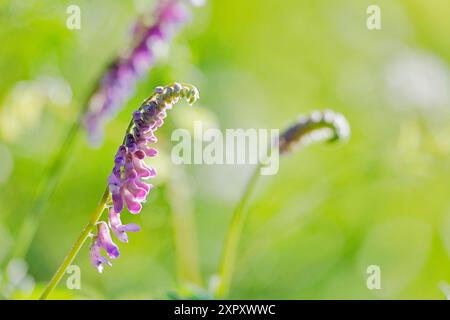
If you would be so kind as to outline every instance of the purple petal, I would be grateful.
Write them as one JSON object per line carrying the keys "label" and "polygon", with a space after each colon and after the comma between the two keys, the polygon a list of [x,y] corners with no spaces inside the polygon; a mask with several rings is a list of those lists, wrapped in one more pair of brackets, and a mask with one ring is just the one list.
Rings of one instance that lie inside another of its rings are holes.
{"label": "purple petal", "polygon": [[110,243],[104,247],[107,253],[110,258],[115,259],[119,257],[120,253],[118,247],[114,243]]}
{"label": "purple petal", "polygon": [[99,243],[99,245],[105,249],[109,257],[114,259],[118,257],[120,255],[118,247],[114,243],[111,238],[111,237],[108,225],[103,221],[98,222],[98,233],[97,240]]}
{"label": "purple petal", "polygon": [[132,223],[124,225],[123,225],[119,227],[122,231],[129,232],[137,232],[141,229],[139,225]]}
{"label": "purple petal", "polygon": [[147,195],[148,191],[139,187],[134,180],[127,183],[126,187],[127,189],[135,198],[144,200]]}
{"label": "purple petal", "polygon": [[137,158],[141,160],[145,158],[146,155],[144,151],[142,150],[137,150],[134,154]]}
{"label": "purple petal", "polygon": [[111,266],[111,264],[106,258],[102,256],[100,250],[101,248],[99,243],[97,237],[95,237],[92,244],[90,248],[90,260],[92,265],[97,269],[99,273],[102,273],[103,269],[103,265],[106,265]]}
{"label": "purple petal", "polygon": [[153,187],[153,185],[149,184],[148,184],[137,179],[137,180],[134,181],[137,186],[142,189],[146,190],[147,194]]}
{"label": "purple petal", "polygon": [[119,193],[112,193],[112,199],[114,207],[114,210],[117,212],[121,212],[123,208],[123,202],[122,195]]}
{"label": "purple petal", "polygon": [[141,149],[145,152],[146,156],[151,157],[153,157],[157,155],[158,153],[159,152],[155,149],[150,147],[145,146],[143,149],[141,146]]}
{"label": "purple petal", "polygon": [[140,212],[142,208],[142,205],[130,194],[128,194],[124,196],[127,207],[130,212],[131,213],[136,214]]}
{"label": "purple petal", "polygon": [[138,159],[137,157],[133,157],[133,166],[137,173],[140,178],[151,178],[157,175],[155,169],[151,168],[148,167],[143,160]]}

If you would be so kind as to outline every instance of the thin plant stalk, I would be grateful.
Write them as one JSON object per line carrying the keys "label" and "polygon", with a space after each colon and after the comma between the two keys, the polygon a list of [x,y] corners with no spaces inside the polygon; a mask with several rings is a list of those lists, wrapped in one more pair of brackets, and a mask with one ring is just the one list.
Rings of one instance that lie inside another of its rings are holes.
{"label": "thin plant stalk", "polygon": [[218,276],[220,280],[216,292],[216,296],[219,298],[223,298],[228,294],[234,270],[238,247],[243,227],[247,217],[248,213],[247,207],[257,184],[260,174],[261,162],[255,168],[233,213],[229,227],[226,235],[223,249],[219,267],[219,272]]}
{"label": "thin plant stalk", "polygon": [[82,116],[86,109],[87,104],[86,102],[80,110],[77,118],[68,131],[66,136],[53,159],[51,163],[46,169],[41,180],[31,203],[30,209],[27,212],[20,228],[15,245],[12,251],[10,259],[15,258],[24,258],[26,255],[39,226],[39,221],[48,204],[48,201],[53,194],[58,183],[61,178],[65,163],[74,148],[74,143],[77,136],[80,131]]}
{"label": "thin plant stalk", "polygon": [[[331,142],[341,140],[346,140],[350,135],[350,128],[346,119],[343,115],[334,112],[330,110],[325,110],[324,112],[315,111],[308,117],[304,116],[300,117],[296,123],[285,131],[280,137],[276,145],[271,147],[271,152],[278,152],[282,155],[288,154],[295,145],[306,145],[315,142],[326,141]],[[233,274],[241,233],[248,214],[248,205],[251,197],[257,184],[260,173],[259,171],[265,161],[260,161],[256,167],[233,213],[231,221],[227,232],[220,262],[218,275],[219,281],[214,294],[219,298],[223,298],[228,294]]]}
{"label": "thin plant stalk", "polygon": [[46,287],[44,291],[41,295],[39,299],[44,301],[53,290],[59,282],[64,275],[67,269],[71,264],[86,240],[89,236],[92,229],[94,227],[101,216],[104,210],[109,197],[109,188],[107,187],[104,192],[102,197],[97,207],[91,216],[89,221],[86,225],[60,266]]}

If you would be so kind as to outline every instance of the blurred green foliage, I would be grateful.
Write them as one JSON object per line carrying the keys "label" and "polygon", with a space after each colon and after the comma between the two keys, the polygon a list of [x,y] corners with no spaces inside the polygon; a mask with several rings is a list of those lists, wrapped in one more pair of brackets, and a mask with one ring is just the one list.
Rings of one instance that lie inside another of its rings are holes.
{"label": "blurred green foliage", "polygon": [[[299,114],[316,109],[331,108],[346,115],[352,127],[352,138],[348,144],[337,147],[315,146],[282,160],[277,176],[261,178],[244,232],[231,294],[232,298],[336,299],[444,298],[438,283],[450,281],[450,204],[449,197],[450,165],[449,82],[450,40],[448,36],[450,4],[447,0],[367,0],[267,1],[211,0],[205,7],[193,9],[193,22],[176,38],[168,56],[140,83],[137,92],[114,121],[108,124],[104,146],[92,150],[81,135],[27,257],[28,272],[37,282],[34,297],[51,276],[78,234],[100,197],[113,162],[113,156],[132,112],[156,85],[177,81],[190,82],[200,88],[200,111],[173,109],[171,124],[159,133],[161,148],[166,150],[154,165],[162,172],[140,216],[123,215],[125,220],[141,224],[142,231],[130,236],[130,243],[121,246],[121,257],[100,276],[89,264],[86,244],[75,261],[82,269],[82,288],[78,291],[64,290],[64,279],[53,298],[163,298],[177,286],[170,204],[167,200],[167,178],[171,173],[170,166],[163,165],[170,155],[170,126],[191,127],[193,120],[199,117],[218,124],[222,128],[283,128]],[[82,30],[68,30],[65,25],[69,1],[0,1],[0,261],[14,243],[14,238],[37,183],[48,161],[57,150],[66,129],[72,122],[90,86],[126,40],[129,27],[136,15],[150,5],[152,1],[77,1],[82,13]],[[244,166],[206,166],[187,166],[188,184],[194,207],[200,247],[201,267],[205,282],[215,273],[224,235],[232,209],[251,170]],[[366,286],[366,267],[379,264],[382,274],[382,290],[368,290]],[[366,28],[367,6],[378,4],[382,11],[382,29],[371,31]],[[41,83],[43,75],[57,80],[57,93],[66,92],[62,97]],[[15,298],[25,298],[26,294],[16,293]],[[26,95],[31,98],[17,102]]]}

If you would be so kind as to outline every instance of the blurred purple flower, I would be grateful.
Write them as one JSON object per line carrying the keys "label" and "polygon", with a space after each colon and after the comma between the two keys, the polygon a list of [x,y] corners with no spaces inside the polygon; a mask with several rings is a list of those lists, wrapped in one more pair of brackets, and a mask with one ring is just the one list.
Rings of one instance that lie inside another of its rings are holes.
{"label": "blurred purple flower", "polygon": [[[122,224],[120,214],[125,205],[131,214],[138,214],[142,208],[142,204],[153,186],[143,181],[156,177],[156,170],[145,163],[145,157],[153,157],[158,154],[157,150],[148,145],[157,142],[154,132],[162,125],[167,111],[182,98],[192,105],[199,97],[197,89],[191,85],[174,83],[165,87],[157,87],[154,94],[143,103],[140,108],[133,113],[133,117],[123,143],[118,149],[114,158],[114,165],[108,180],[108,185],[111,196],[111,205],[109,211],[109,226],[118,239],[123,242],[128,242],[127,232],[137,232],[140,228],[135,224]],[[111,241],[108,225],[104,222],[98,222],[98,235],[94,239],[90,252],[92,264],[101,272],[104,264],[110,265],[109,261],[100,254],[101,248],[105,249],[110,258],[117,258],[119,254],[118,247]]]}
{"label": "blurred purple flower", "polygon": [[155,64],[158,49],[162,43],[168,43],[177,32],[189,19],[190,14],[180,0],[160,0],[156,8],[153,24],[148,25],[144,19],[138,20],[132,29],[132,48],[125,54],[121,55],[110,65],[88,103],[88,107],[83,119],[83,124],[87,131],[91,143],[96,144],[100,143],[102,139],[104,125],[118,110],[133,93],[136,84],[139,78],[143,76]]}

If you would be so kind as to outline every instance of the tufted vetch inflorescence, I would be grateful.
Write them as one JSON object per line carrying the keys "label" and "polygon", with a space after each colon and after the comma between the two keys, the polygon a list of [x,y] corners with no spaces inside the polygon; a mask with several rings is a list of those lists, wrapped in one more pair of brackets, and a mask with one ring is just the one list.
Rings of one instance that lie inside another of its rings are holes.
{"label": "tufted vetch inflorescence", "polygon": [[108,186],[111,197],[109,204],[108,224],[103,221],[97,222],[97,235],[94,236],[90,251],[91,262],[101,273],[104,265],[110,265],[109,261],[101,255],[101,248],[105,250],[109,258],[114,259],[119,256],[119,252],[110,235],[110,229],[117,238],[124,243],[128,241],[127,232],[138,232],[140,227],[135,224],[122,224],[120,215],[125,206],[131,214],[137,214],[142,210],[142,205],[153,186],[145,181],[156,176],[156,170],[145,163],[145,159],[157,155],[158,151],[149,145],[158,142],[155,134],[156,130],[163,125],[168,110],[181,99],[185,99],[191,105],[197,101],[199,97],[198,90],[192,85],[175,83],[164,87],[157,87],[152,95],[144,101],[140,108],[134,112],[123,142],[119,147],[114,158],[114,165],[108,180]]}

